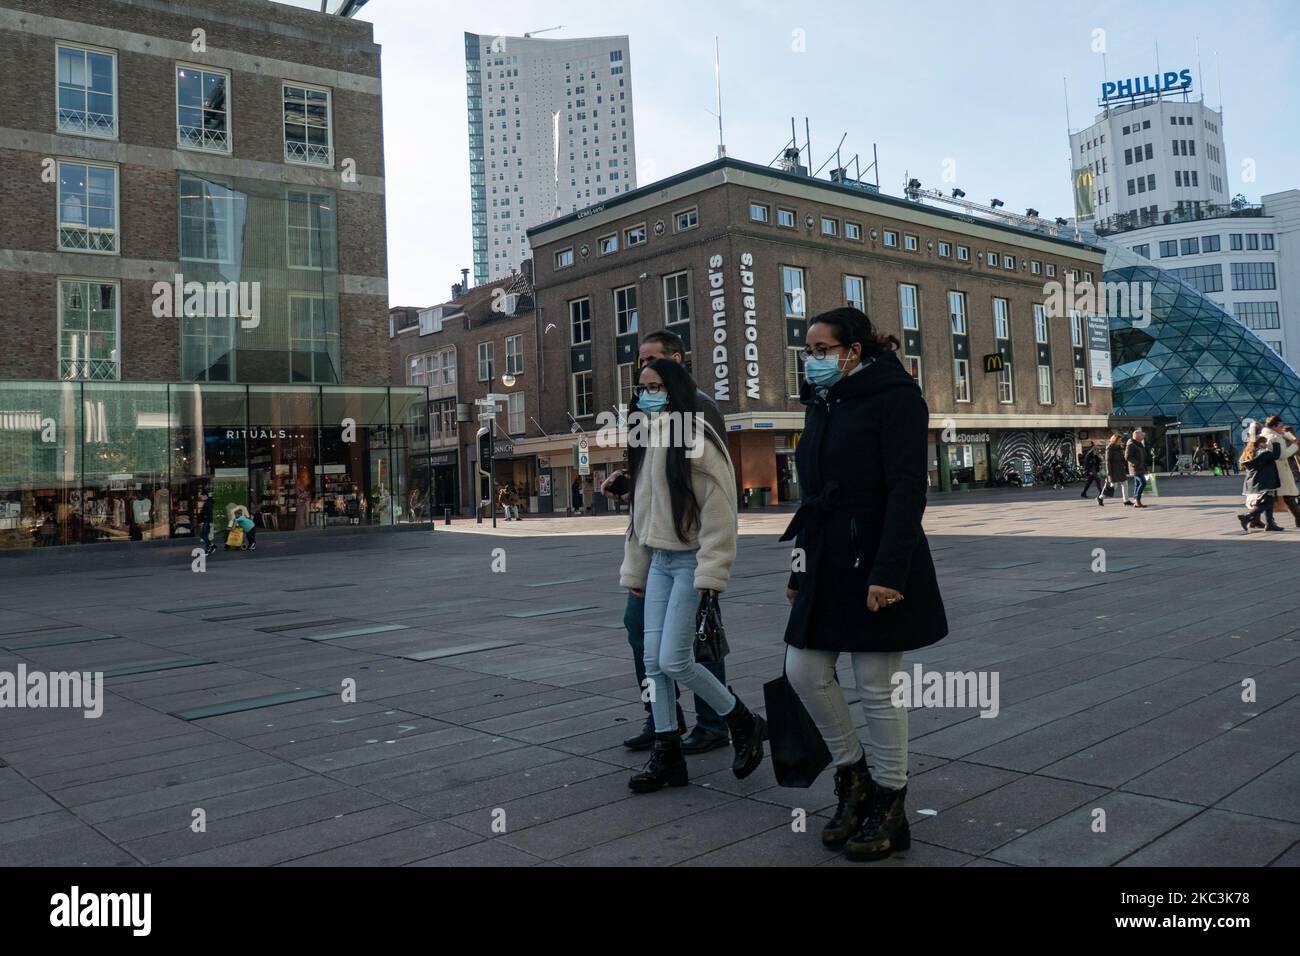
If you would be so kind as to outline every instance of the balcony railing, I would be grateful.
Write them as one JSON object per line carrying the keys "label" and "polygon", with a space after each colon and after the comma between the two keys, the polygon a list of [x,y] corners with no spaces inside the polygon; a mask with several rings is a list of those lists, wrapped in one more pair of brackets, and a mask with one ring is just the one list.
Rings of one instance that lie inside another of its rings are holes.
{"label": "balcony railing", "polygon": [[119,379],[119,366],[117,360],[109,359],[60,358],[60,378],[66,381],[80,380],[91,381],[115,381]]}
{"label": "balcony railing", "polygon": [[113,139],[117,134],[114,115],[71,109],[59,109],[58,114],[58,126],[59,130]]}
{"label": "balcony railing", "polygon": [[94,229],[83,226],[61,226],[59,230],[59,247],[63,250],[101,252],[112,252],[116,250],[116,229]]}
{"label": "balcony railing", "polygon": [[285,140],[285,161],[332,167],[333,165],[333,152],[331,146],[312,144]]}
{"label": "balcony railing", "polygon": [[229,152],[229,134],[223,130],[212,130],[201,127],[181,125],[178,129],[178,145],[182,147],[219,152]]}
{"label": "balcony railing", "polygon": [[1101,236],[1113,235],[1165,224],[1177,224],[1226,218],[1259,217],[1265,215],[1262,204],[1239,203],[1235,205],[1225,205],[1209,204],[1180,211],[1176,209],[1157,212],[1155,215],[1132,212],[1110,217],[1095,224],[1094,231]]}

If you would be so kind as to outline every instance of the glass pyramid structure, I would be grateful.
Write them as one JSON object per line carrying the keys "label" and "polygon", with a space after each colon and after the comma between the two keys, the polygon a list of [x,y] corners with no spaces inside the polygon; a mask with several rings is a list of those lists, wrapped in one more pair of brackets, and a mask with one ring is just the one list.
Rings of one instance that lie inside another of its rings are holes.
{"label": "glass pyramid structure", "polygon": [[1244,419],[1262,420],[1277,413],[1290,423],[1300,421],[1300,377],[1265,343],[1213,300],[1143,257],[1108,240],[1089,235],[1085,239],[1107,249],[1103,270],[1106,283],[1150,283],[1150,324],[1139,318],[1115,316],[1109,317],[1114,385],[1113,402],[1115,415],[1142,417],[1166,417],[1180,422],[1183,428],[1239,428]]}

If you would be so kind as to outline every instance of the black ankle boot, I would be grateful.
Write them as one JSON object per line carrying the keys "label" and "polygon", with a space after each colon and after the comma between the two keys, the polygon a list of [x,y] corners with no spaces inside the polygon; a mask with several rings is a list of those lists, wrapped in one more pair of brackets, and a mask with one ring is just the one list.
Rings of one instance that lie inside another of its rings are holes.
{"label": "black ankle boot", "polygon": [[835,776],[835,792],[838,798],[838,805],[833,816],[822,832],[823,845],[831,849],[839,849],[858,832],[869,813],[875,787],[864,755],[859,761],[849,766],[837,768]]}
{"label": "black ankle boot", "polygon": [[751,774],[761,763],[764,755],[763,741],[767,739],[767,725],[763,718],[752,713],[737,696],[736,703],[731,712],[725,716],[730,729],[735,755],[732,768],[735,776],[739,779],[743,779]]}
{"label": "black ankle boot", "polygon": [[664,734],[655,734],[655,745],[645,769],[629,778],[629,788],[636,793],[649,793],[661,790],[664,786],[681,787],[688,785],[687,767],[681,750],[681,738],[678,733],[671,732]]}
{"label": "black ankle boot", "polygon": [[877,785],[874,790],[870,811],[859,832],[847,842],[845,849],[846,855],[851,861],[860,862],[882,859],[894,852],[908,849],[910,845],[910,829],[907,822],[905,808],[906,786],[896,791]]}
{"label": "black ankle boot", "polygon": [[[652,713],[647,713],[646,721],[638,734],[623,741],[623,746],[627,749],[635,752],[649,750],[654,743],[656,735]],[[677,710],[678,734],[684,734],[686,730],[686,722],[682,708],[678,705]]]}

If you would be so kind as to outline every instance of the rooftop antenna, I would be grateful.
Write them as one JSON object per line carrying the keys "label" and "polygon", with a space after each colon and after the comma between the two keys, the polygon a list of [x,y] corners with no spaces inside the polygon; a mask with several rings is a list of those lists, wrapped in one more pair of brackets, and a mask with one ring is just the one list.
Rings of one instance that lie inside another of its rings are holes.
{"label": "rooftop antenna", "polygon": [[554,111],[552,115],[553,160],[555,198],[555,207],[554,218],[559,218],[561,214],[560,195],[559,164],[560,149],[559,144],[559,125],[560,111]]}
{"label": "rooftop antenna", "polygon": [[723,130],[720,70],[720,52],[718,35],[715,35],[715,78],[717,105],[718,126],[719,132],[718,159],[726,158],[726,148],[724,143]]}
{"label": "rooftop antenna", "polygon": [[832,159],[838,159],[841,147],[847,136],[847,132],[845,132],[836,148],[835,152],[825,161],[823,163],[812,175],[814,179],[825,167]]}
{"label": "rooftop antenna", "polygon": [[523,33],[524,38],[530,38],[540,33],[551,32],[565,28],[564,25],[557,26]]}
{"label": "rooftop antenna", "polygon": [[1215,56],[1215,62],[1216,80],[1218,89],[1219,107],[1219,111],[1222,117],[1224,107],[1222,89],[1220,64],[1218,51],[1216,49]]}
{"label": "rooftop antenna", "polygon": [[807,157],[807,165],[810,170],[812,168],[811,164],[812,158],[810,132],[810,123],[808,117],[805,116],[806,137]]}
{"label": "rooftop antenna", "polygon": [[1199,43],[1199,35],[1195,40],[1196,57],[1197,63],[1198,84],[1201,94],[1200,99],[1203,104],[1205,100],[1205,91],[1203,79],[1203,73],[1202,66]]}

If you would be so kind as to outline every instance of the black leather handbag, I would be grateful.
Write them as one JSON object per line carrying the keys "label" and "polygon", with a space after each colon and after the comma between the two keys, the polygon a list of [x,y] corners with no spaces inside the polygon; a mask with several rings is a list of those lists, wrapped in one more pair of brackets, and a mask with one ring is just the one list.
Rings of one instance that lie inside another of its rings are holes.
{"label": "black leather handbag", "polygon": [[729,650],[719,604],[716,594],[702,594],[696,618],[696,639],[694,643],[695,660],[702,663],[720,661],[725,657]]}
{"label": "black leather handbag", "polygon": [[803,703],[783,672],[782,676],[765,684],[763,688],[770,752],[776,780],[780,786],[792,788],[809,788],[832,761],[832,757],[817,727]]}

